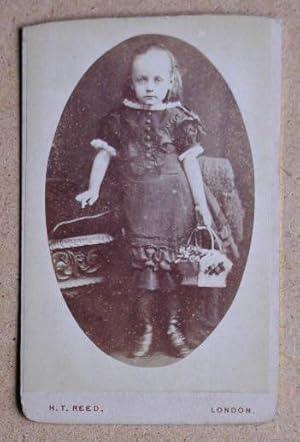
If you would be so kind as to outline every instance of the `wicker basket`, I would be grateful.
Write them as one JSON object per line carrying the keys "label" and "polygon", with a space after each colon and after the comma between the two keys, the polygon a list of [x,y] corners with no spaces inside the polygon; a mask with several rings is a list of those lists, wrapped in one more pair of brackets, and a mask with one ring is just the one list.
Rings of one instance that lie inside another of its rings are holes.
{"label": "wicker basket", "polygon": [[[222,247],[221,242],[217,235],[212,229],[202,226],[197,226],[192,232],[188,240],[186,246],[180,247],[176,262],[177,267],[182,276],[181,284],[187,286],[210,287],[222,288],[226,287],[226,283],[227,277],[233,265],[229,258],[222,252]],[[200,236],[203,231],[208,231],[210,239],[210,248],[205,248],[201,247],[201,238]]]}

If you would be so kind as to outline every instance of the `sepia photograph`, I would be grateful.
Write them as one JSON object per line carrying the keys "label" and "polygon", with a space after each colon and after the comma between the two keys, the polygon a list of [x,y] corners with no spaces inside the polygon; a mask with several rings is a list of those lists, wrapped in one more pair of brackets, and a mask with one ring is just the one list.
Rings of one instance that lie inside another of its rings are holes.
{"label": "sepia photograph", "polygon": [[169,364],[187,356],[211,334],[227,312],[238,290],[247,260],[252,231],[254,204],[254,177],[251,148],[241,113],[229,87],[211,61],[193,46],[177,38],[153,34],[137,36],[122,42],[97,59],[79,81],[65,105],[55,135],[48,162],[46,188],[46,213],[49,244],[54,269],[60,290],[75,320],[95,345],[111,356],[127,363],[142,366],[157,366]]}

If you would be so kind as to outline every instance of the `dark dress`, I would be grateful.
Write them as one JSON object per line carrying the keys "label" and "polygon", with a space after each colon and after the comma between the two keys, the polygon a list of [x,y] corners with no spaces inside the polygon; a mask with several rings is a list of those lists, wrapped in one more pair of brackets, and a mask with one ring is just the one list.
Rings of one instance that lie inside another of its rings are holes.
{"label": "dark dress", "polygon": [[[122,196],[122,206],[127,254],[136,287],[149,290],[165,289],[170,290],[175,288],[177,283],[176,271],[174,263],[179,246],[185,243],[189,234],[195,226],[195,218],[194,205],[189,184],[182,166],[181,155],[199,142],[203,133],[203,128],[197,116],[179,104],[159,110],[136,108],[124,105],[101,119],[97,138],[106,142],[115,149],[116,154],[111,161],[110,168],[114,167],[114,175],[118,176],[119,185]],[[201,152],[200,144],[197,151]]]}

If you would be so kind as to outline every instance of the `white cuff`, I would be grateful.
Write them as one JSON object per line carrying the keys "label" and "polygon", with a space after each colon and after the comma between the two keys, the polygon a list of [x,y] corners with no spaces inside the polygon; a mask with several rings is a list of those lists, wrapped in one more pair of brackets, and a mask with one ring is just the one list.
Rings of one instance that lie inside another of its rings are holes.
{"label": "white cuff", "polygon": [[97,138],[99,139],[93,139],[90,143],[90,145],[96,149],[103,149],[113,157],[117,155],[117,152],[115,148],[111,146],[105,141],[101,139]]}
{"label": "white cuff", "polygon": [[178,159],[181,161],[183,161],[187,156],[189,157],[196,158],[201,154],[205,151],[204,150],[203,147],[199,144],[195,144],[179,155]]}

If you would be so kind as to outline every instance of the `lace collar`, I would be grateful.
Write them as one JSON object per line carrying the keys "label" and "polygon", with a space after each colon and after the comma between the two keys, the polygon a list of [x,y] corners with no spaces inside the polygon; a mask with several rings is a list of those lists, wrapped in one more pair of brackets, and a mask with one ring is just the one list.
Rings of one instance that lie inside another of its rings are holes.
{"label": "lace collar", "polygon": [[143,104],[136,102],[131,101],[127,99],[124,99],[123,102],[124,105],[130,108],[140,110],[149,110],[153,111],[158,110],[164,110],[177,107],[181,105],[180,101],[166,102],[168,103],[162,103],[150,105]]}

